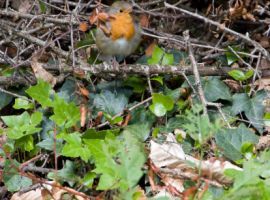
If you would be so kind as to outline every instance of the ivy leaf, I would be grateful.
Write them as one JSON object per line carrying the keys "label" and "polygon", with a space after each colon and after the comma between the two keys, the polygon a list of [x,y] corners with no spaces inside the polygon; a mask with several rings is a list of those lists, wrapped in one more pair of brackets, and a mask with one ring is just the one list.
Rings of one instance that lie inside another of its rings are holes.
{"label": "ivy leaf", "polygon": [[162,59],[162,63],[160,64],[165,65],[173,65],[174,63],[174,55],[173,54],[165,53]]}
{"label": "ivy leaf", "polygon": [[149,65],[154,64],[160,64],[160,62],[163,56],[164,52],[162,49],[157,46],[155,46],[152,54],[151,58],[148,59],[147,62]]}
{"label": "ivy leaf", "polygon": [[270,199],[269,182],[269,177],[263,175],[265,172],[269,172],[270,164],[269,160],[270,156],[269,151],[267,152],[263,152],[262,155],[244,162],[243,165],[243,170],[239,171],[235,170],[225,170],[225,174],[233,178],[234,182],[233,186],[226,194],[222,199],[230,199],[234,200],[243,199]]}
{"label": "ivy leaf", "polygon": [[[68,184],[72,187],[77,179],[78,179],[77,175],[75,173],[75,167],[73,162],[69,160],[66,160],[64,167],[60,170],[57,171],[57,173],[53,172],[48,173],[48,178],[52,179],[61,180],[59,181],[64,181],[68,182]],[[58,176],[55,176],[56,175]]]}
{"label": "ivy leaf", "polygon": [[231,94],[227,85],[220,80],[220,78],[216,77],[208,77],[202,80],[202,84],[206,99],[211,102],[216,101],[220,99],[231,101]]}
{"label": "ivy leaf", "polygon": [[153,93],[155,94],[152,94],[152,106],[151,104],[150,109],[156,116],[160,117],[165,115],[167,111],[168,111],[172,110],[174,106],[174,102],[172,98],[170,96],[166,96],[162,94],[157,93]]}
{"label": "ivy leaf", "polygon": [[20,98],[16,98],[15,101],[15,105],[14,103],[13,108],[18,109],[23,109],[27,110],[28,109],[32,109],[34,108],[34,104],[32,103],[31,103],[25,99]]}
{"label": "ivy leaf", "polygon": [[128,98],[123,94],[119,93],[113,93],[110,91],[107,90],[103,91],[99,94],[95,96],[94,101],[94,105],[97,109],[105,112],[112,116],[122,112],[125,108],[126,107],[128,102]]}
{"label": "ivy leaf", "polygon": [[136,124],[130,125],[125,128],[125,131],[127,131],[134,136],[139,139],[139,141],[143,142],[149,137],[150,133],[150,128],[149,124],[145,122],[145,123]]}
{"label": "ivy leaf", "polygon": [[38,80],[38,81],[37,85],[30,87],[26,90],[26,93],[34,99],[39,103],[40,103],[43,108],[49,107],[52,106],[52,102],[50,98],[50,94],[52,90],[50,84],[42,80]]}
{"label": "ivy leaf", "polygon": [[237,70],[235,69],[228,72],[228,74],[236,80],[239,81],[244,81],[248,79],[253,76],[254,73],[253,70],[249,70],[245,73],[240,70]]}
{"label": "ivy leaf", "polygon": [[17,140],[16,141],[15,145],[17,148],[21,148],[23,151],[27,151],[29,152],[34,149],[34,140],[32,135],[28,135],[26,136],[25,136]]}
{"label": "ivy leaf", "polygon": [[1,95],[0,102],[0,109],[4,108],[4,107],[10,103],[13,99],[13,96],[10,95],[0,91],[0,97]]}
{"label": "ivy leaf", "polygon": [[172,54],[166,53],[164,50],[157,46],[155,46],[152,54],[151,58],[148,58],[147,63],[151,65],[155,64],[170,65],[174,64],[174,55]]}
{"label": "ivy leaf", "polygon": [[38,132],[42,129],[35,127],[41,122],[42,118],[42,113],[38,112],[36,112],[31,116],[26,112],[25,112],[20,115],[6,116],[1,117],[5,124],[8,126],[7,133],[8,138],[13,139],[19,139],[27,135],[30,135]]}
{"label": "ivy leaf", "polygon": [[11,160],[6,160],[4,163],[3,181],[8,190],[8,191],[13,192],[18,191],[24,188],[26,188],[32,185],[32,180],[26,177],[20,175],[18,171],[19,165],[19,163],[15,160],[9,161]]}
{"label": "ivy leaf", "polygon": [[241,151],[242,146],[246,143],[256,144],[258,141],[258,136],[255,135],[251,130],[247,128],[243,125],[240,125],[240,127],[236,129],[226,129],[222,130],[216,134],[215,138],[218,146],[224,153],[225,156],[234,161],[235,161],[239,160],[243,158],[243,155]]}
{"label": "ivy leaf", "polygon": [[111,135],[106,136],[105,140],[92,139],[90,140],[85,138],[85,142],[88,146],[95,161],[96,168],[93,172],[101,174],[99,182],[97,189],[101,190],[105,190],[118,188],[123,191],[127,191],[127,190],[132,188],[136,185],[143,174],[141,169],[145,161],[145,156],[143,152],[143,148],[135,137],[127,131],[128,132],[123,133],[123,138],[120,140]]}
{"label": "ivy leaf", "polygon": [[75,102],[67,103],[67,102],[56,95],[55,96],[55,100],[54,100],[52,105],[54,113],[50,118],[52,120],[59,126],[65,126],[65,128],[69,128],[75,125],[80,119],[80,113],[79,108],[73,103]]}
{"label": "ivy leaf", "polygon": [[84,146],[86,145],[82,144],[81,137],[80,133],[73,133],[71,134],[70,134],[62,136],[63,139],[67,142],[64,146],[61,153],[64,156],[70,157],[74,158],[79,157],[86,162],[87,162],[91,155],[89,149]]}
{"label": "ivy leaf", "polygon": [[145,80],[143,78],[135,76],[130,76],[124,81],[124,85],[128,86],[133,88],[133,92],[138,93],[143,93],[145,90],[147,85]]}
{"label": "ivy leaf", "polygon": [[94,183],[94,179],[96,178],[96,174],[92,172],[87,172],[89,173],[86,173],[81,181],[82,184],[89,188],[91,188],[93,183]]}
{"label": "ivy leaf", "polygon": [[[54,143],[55,143],[53,138],[53,134],[50,134],[50,137],[47,138],[36,144],[37,147],[38,145],[38,147],[51,151],[55,150],[54,149]],[[59,154],[62,150],[63,146],[62,141],[61,139],[57,139],[56,142],[56,152]]]}
{"label": "ivy leaf", "polygon": [[261,133],[263,132],[264,121],[263,120],[264,111],[263,100],[266,98],[267,94],[262,90],[257,92],[255,96],[253,98],[249,98],[247,94],[246,93],[236,94],[233,96],[233,100],[232,111],[235,115],[244,112],[246,116],[249,120],[252,125]]}

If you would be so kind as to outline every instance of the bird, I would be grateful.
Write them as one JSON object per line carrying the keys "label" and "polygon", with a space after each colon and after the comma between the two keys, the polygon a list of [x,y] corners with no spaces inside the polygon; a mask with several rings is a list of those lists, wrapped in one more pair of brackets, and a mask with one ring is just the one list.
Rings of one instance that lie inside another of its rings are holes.
{"label": "bird", "polygon": [[103,21],[97,28],[95,38],[96,36],[96,43],[97,47],[100,51],[104,58],[109,57],[120,56],[125,57],[133,53],[138,47],[141,40],[142,30],[139,24],[135,22],[135,21],[132,15],[132,6],[130,3],[123,1],[117,1],[112,4],[108,9],[107,13],[109,17]]}

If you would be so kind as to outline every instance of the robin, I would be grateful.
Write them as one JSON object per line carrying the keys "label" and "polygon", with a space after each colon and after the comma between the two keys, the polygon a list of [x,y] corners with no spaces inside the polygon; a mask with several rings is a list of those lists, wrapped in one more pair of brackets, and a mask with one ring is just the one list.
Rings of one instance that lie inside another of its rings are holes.
{"label": "robin", "polygon": [[132,6],[130,3],[122,1],[117,1],[111,5],[111,6],[108,10],[108,19],[105,20],[103,26],[98,26],[96,34],[96,44],[98,48],[105,57],[108,56],[110,57],[115,56],[127,56],[134,52],[138,46],[140,42],[141,38],[141,33],[142,31],[140,26],[134,20],[132,16]]}

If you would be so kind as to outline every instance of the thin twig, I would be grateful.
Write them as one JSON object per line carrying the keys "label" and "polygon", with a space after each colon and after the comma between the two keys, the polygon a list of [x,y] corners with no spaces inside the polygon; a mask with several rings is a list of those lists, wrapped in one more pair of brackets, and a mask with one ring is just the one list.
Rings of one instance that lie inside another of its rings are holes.
{"label": "thin twig", "polygon": [[248,36],[246,36],[229,28],[228,28],[221,24],[208,18],[198,14],[198,13],[191,12],[186,10],[172,5],[167,3],[168,2],[164,2],[165,6],[172,9],[177,10],[186,14],[194,17],[198,19],[202,20],[206,23],[208,23],[217,27],[226,32],[234,35],[242,39],[248,43],[252,45],[257,49],[265,56],[267,60],[270,60],[270,55],[268,51],[264,48],[257,42],[253,40]]}

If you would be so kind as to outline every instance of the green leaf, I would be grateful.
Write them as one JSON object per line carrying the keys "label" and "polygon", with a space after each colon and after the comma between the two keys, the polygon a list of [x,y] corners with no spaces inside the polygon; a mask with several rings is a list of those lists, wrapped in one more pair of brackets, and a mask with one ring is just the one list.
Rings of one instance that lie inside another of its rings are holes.
{"label": "green leaf", "polygon": [[[50,134],[51,136],[47,138],[36,144],[36,146],[40,147],[41,148],[51,151],[55,150],[54,149],[54,143],[53,134]],[[62,141],[61,139],[57,139],[56,142],[56,152],[59,154],[62,150],[63,146]]]}
{"label": "green leaf", "polygon": [[252,125],[261,133],[263,132],[264,120],[263,121],[264,111],[263,101],[267,96],[266,92],[262,90],[257,92],[255,96],[253,98],[249,98],[247,94],[245,93],[237,94],[233,95],[233,100],[232,111],[235,115],[244,112],[246,116]]}
{"label": "green leaf", "polygon": [[163,77],[159,76],[157,76],[150,79],[158,82],[162,85],[163,85]]}
{"label": "green leaf", "polygon": [[245,78],[246,80],[250,78],[254,75],[254,71],[251,69],[249,70],[245,73]]}
{"label": "green leaf", "polygon": [[122,139],[117,139],[113,136],[108,136],[103,140],[86,139],[85,142],[88,146],[94,159],[96,166],[95,173],[100,174],[100,178],[97,190],[105,190],[118,188],[122,191],[126,191],[136,186],[139,180],[143,174],[142,169],[146,158],[143,152],[143,147],[133,135],[127,131],[123,133]]}
{"label": "green leaf", "polygon": [[133,76],[128,76],[128,78],[124,81],[124,85],[129,86],[133,88],[133,92],[138,93],[143,93],[145,90],[147,85],[145,80],[141,77]]}
{"label": "green leaf", "polygon": [[20,98],[16,98],[15,101],[15,105],[14,103],[13,108],[18,109],[23,109],[27,110],[28,109],[32,109],[34,108],[34,104],[29,102],[28,100]]}
{"label": "green leaf", "polygon": [[67,142],[64,146],[61,153],[64,156],[70,157],[74,158],[79,157],[86,162],[88,161],[88,160],[91,156],[89,149],[85,147],[81,140],[81,134],[79,133],[71,133],[73,134],[68,134],[63,136],[62,138]]}
{"label": "green leaf", "polygon": [[0,102],[0,109],[4,108],[4,107],[10,103],[13,99],[14,97],[10,95],[0,91],[0,97],[1,95]]}
{"label": "green leaf", "polygon": [[245,76],[244,72],[243,72],[240,70],[235,69],[228,72],[228,74],[233,78],[238,81],[244,81],[246,77]]}
{"label": "green leaf", "polygon": [[216,77],[208,77],[202,80],[202,84],[206,99],[211,102],[216,101],[220,99],[227,100],[231,101],[231,94],[227,85],[220,80],[220,78]]}
{"label": "green leaf", "polygon": [[50,118],[52,120],[59,126],[64,126],[65,128],[69,128],[75,125],[80,119],[80,113],[79,109],[74,103],[74,102],[67,103],[66,101],[58,97],[58,95],[55,95],[55,99],[52,104],[54,113]]}
{"label": "green leaf", "polygon": [[81,185],[82,184],[87,187],[90,188],[91,188],[94,182],[95,177],[96,179],[96,174],[92,172],[87,172],[89,173],[86,173],[81,181]]}
{"label": "green leaf", "polygon": [[140,141],[143,142],[149,137],[150,133],[150,128],[149,124],[145,122],[145,123],[136,124],[130,125],[126,127],[125,126],[125,131],[127,131],[134,136]]}
{"label": "green leaf", "polygon": [[167,111],[168,111],[172,110],[174,106],[174,102],[172,98],[168,96],[166,96],[162,94],[157,93],[153,93],[152,96],[152,106],[151,104],[150,109],[156,116],[160,117],[165,115]]}
{"label": "green leaf", "polygon": [[167,112],[167,111],[164,105],[159,103],[156,103],[149,106],[149,107],[152,112],[158,117],[160,117],[164,116]]}
{"label": "green leaf", "polygon": [[[228,65],[230,65],[239,60],[239,59],[234,53],[229,50],[225,52],[225,53],[227,60]],[[240,50],[238,49],[240,48],[234,47],[232,48],[236,51]]]}
{"label": "green leaf", "polygon": [[93,128],[94,129],[89,129],[85,131],[85,132],[82,136],[83,139],[105,139],[106,135],[112,135],[116,136],[119,135],[120,130],[119,128],[113,129],[112,127],[112,129],[97,131],[97,130]]}
{"label": "green leaf", "polygon": [[51,86],[46,82],[42,80],[38,80],[38,81],[37,85],[31,87],[26,90],[26,93],[34,99],[39,103],[40,103],[43,108],[49,107],[52,106],[52,102],[50,98],[50,94],[52,91]]}
{"label": "green leaf", "polygon": [[64,167],[62,169],[57,171],[57,173],[53,172],[48,173],[48,178],[56,180],[63,182],[63,181],[68,182],[68,184],[72,187],[78,179],[77,175],[75,173],[75,167],[73,162],[69,160],[66,160]]}
{"label": "green leaf", "polygon": [[161,64],[164,65],[173,65],[174,63],[174,55],[173,54],[165,53],[163,57],[162,62]]}
{"label": "green leaf", "polygon": [[10,161],[11,160],[6,160],[4,164],[3,181],[9,192],[14,192],[18,191],[24,188],[27,188],[32,185],[32,180],[26,177],[20,175],[18,171],[19,165],[19,163],[18,162],[14,160]]}
{"label": "green leaf", "polygon": [[94,101],[93,103],[96,108],[97,109],[105,112],[112,116],[113,116],[120,113],[124,110],[127,105],[128,101],[128,99],[124,94],[118,93],[113,93],[110,91],[107,90],[103,91],[99,94],[95,96]]}
{"label": "green leaf", "polygon": [[160,64],[162,58],[164,54],[164,51],[160,48],[157,46],[155,46],[152,54],[151,58],[148,59],[147,62],[149,65],[154,64]]}
{"label": "green leaf", "polygon": [[95,39],[92,37],[96,34],[92,31],[88,33],[87,33],[84,39],[80,40],[77,44],[77,46],[76,44],[77,48],[80,48],[84,46],[88,46],[94,44],[95,44]]}
{"label": "green leaf", "polygon": [[239,70],[233,69],[235,70],[231,70],[231,71],[227,73],[236,80],[239,81],[244,81],[248,79],[253,76],[254,72],[253,70],[249,70],[245,73],[240,70]]}
{"label": "green leaf", "polygon": [[[264,172],[269,172],[270,164],[270,156],[269,152],[263,152],[262,155],[244,162],[243,165],[243,170],[239,171],[235,170],[234,171],[233,175],[230,171],[229,175],[234,179],[233,187],[220,199],[230,199],[234,200],[243,199],[264,199],[266,200],[270,198],[269,183],[269,177],[263,177]],[[228,174],[227,171],[226,169],[225,173]]]}
{"label": "green leaf", "polygon": [[243,155],[241,151],[242,145],[243,145],[248,142],[248,143],[255,144],[258,142],[258,136],[257,136],[251,131],[243,125],[236,129],[224,129],[217,133],[215,137],[217,145],[223,152],[225,156],[234,161],[235,161],[239,160],[243,158]]}
{"label": "green leaf", "polygon": [[111,125],[114,125],[122,121],[123,121],[123,117],[121,116],[113,117],[106,113],[103,113],[103,114],[106,119],[107,120],[108,120]]}
{"label": "green leaf", "polygon": [[20,115],[7,116],[3,116],[2,119],[7,126],[8,126],[7,133],[8,138],[13,139],[19,139],[27,135],[30,135],[38,132],[42,129],[40,128],[36,128],[37,125],[41,122],[42,118],[42,114],[39,112],[34,113],[31,117],[27,112],[25,112]]}
{"label": "green leaf", "polygon": [[42,13],[45,14],[47,9],[46,5],[43,1],[39,0],[39,6]]}
{"label": "green leaf", "polygon": [[29,135],[25,136],[17,140],[16,141],[15,146],[20,148],[24,151],[28,151],[29,152],[34,149],[34,140],[32,135]]}

